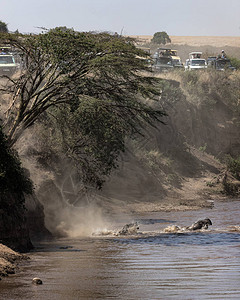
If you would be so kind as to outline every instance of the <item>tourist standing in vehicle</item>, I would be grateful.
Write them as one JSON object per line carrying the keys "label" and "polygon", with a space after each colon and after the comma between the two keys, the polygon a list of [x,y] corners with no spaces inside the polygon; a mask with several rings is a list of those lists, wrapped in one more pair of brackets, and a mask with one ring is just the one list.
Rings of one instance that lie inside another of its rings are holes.
{"label": "tourist standing in vehicle", "polygon": [[221,58],[225,58],[223,59],[227,58],[226,54],[224,50],[222,50],[221,54],[222,52],[221,57]]}

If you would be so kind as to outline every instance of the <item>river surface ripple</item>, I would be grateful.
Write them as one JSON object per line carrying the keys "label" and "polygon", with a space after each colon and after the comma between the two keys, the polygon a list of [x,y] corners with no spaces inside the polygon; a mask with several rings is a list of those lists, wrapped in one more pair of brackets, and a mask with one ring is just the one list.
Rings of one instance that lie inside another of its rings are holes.
{"label": "river surface ripple", "polygon": [[[240,299],[240,233],[227,230],[229,225],[239,225],[239,215],[240,201],[229,201],[227,202],[216,202],[214,209],[180,212],[162,212],[140,215],[136,217],[140,225],[140,231],[145,232],[132,237],[100,237],[76,239],[61,239],[53,242],[41,244],[30,254],[31,260],[23,263],[16,274],[3,279],[0,283],[0,299],[55,299],[59,300],[84,299]],[[182,233],[159,233],[163,228],[173,224],[183,226],[191,225],[195,221],[209,216],[213,223],[209,230],[204,232]],[[36,286],[31,284],[32,277],[40,277],[43,281],[43,285]]]}

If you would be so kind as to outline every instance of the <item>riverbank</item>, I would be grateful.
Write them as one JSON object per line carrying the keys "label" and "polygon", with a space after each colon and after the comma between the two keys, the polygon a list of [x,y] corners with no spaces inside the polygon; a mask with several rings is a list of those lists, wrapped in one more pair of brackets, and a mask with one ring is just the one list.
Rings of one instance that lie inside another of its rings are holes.
{"label": "riverbank", "polygon": [[129,201],[128,203],[124,203],[124,201],[118,200],[111,198],[109,200],[107,208],[108,213],[116,215],[120,214],[131,214],[133,215],[138,214],[142,214],[154,212],[175,212],[196,210],[207,209],[212,209],[216,202],[228,201],[229,197],[222,192],[222,187],[220,182],[214,186],[207,186],[206,183],[210,181],[211,176],[199,179],[191,178],[186,179],[181,188],[182,189],[172,191],[172,195],[166,197],[162,199],[157,199],[157,196],[153,197],[153,199],[146,199],[146,201]]}
{"label": "riverbank", "polygon": [[202,174],[202,177],[196,178],[185,177],[180,187],[178,188],[169,189],[168,195],[160,201],[155,201],[136,203],[128,205],[128,209],[136,213],[143,213],[163,211],[169,212],[173,211],[185,211],[205,209],[209,209],[213,208],[216,201],[224,201],[230,198],[223,191],[221,175],[217,176],[213,173],[206,171]]}
{"label": "riverbank", "polygon": [[28,259],[28,258],[26,255],[18,253],[6,246],[2,244],[0,244],[0,281],[2,276],[3,277],[8,276],[8,274],[14,274],[20,261]]}

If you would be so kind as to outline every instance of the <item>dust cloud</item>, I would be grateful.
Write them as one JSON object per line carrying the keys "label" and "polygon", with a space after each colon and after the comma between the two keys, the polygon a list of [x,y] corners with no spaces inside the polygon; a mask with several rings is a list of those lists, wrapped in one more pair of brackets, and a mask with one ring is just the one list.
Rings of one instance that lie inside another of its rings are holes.
{"label": "dust cloud", "polygon": [[30,177],[34,184],[36,200],[42,204],[44,209],[45,225],[48,230],[55,236],[62,237],[69,237],[74,238],[82,236],[91,236],[93,232],[105,230],[105,228],[109,228],[110,224],[106,220],[105,214],[99,204],[101,201],[92,193],[86,193],[81,183],[76,178],[74,171],[74,166],[69,163],[62,162],[61,169],[61,175],[56,176],[56,170],[42,167],[38,161],[38,154],[41,150],[38,139],[36,127],[28,129],[20,139],[17,145],[18,152],[20,156],[23,166],[30,172]]}
{"label": "dust cloud", "polygon": [[93,232],[107,228],[111,225],[107,221],[102,207],[97,204],[97,199],[94,195],[81,192],[81,184],[79,189],[77,188],[78,184],[72,185],[72,175],[65,173],[65,178],[59,182],[59,181],[49,179],[42,183],[37,192],[37,197],[44,206],[45,224],[48,230],[56,236],[63,237],[65,236],[73,238],[91,236]]}
{"label": "dust cloud", "polygon": [[[106,221],[100,208],[93,205],[90,205],[86,207],[77,207],[71,206],[64,208],[58,213],[58,217],[59,223],[56,227],[55,231],[62,236],[67,236],[73,238],[89,236],[92,236],[93,233],[106,228],[110,226]],[[52,227],[51,220],[47,220],[47,223],[49,223],[49,226]]]}

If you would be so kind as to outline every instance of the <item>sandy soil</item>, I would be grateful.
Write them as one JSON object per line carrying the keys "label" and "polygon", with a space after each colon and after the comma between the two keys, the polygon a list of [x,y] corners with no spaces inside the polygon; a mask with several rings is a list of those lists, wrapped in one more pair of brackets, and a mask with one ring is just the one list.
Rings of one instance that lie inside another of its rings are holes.
{"label": "sandy soil", "polygon": [[8,275],[9,274],[14,274],[18,264],[21,260],[25,260],[29,258],[27,256],[16,252],[6,246],[2,244],[0,244],[0,278]]}
{"label": "sandy soil", "polygon": [[[209,166],[209,168],[202,169],[200,173],[195,177],[182,176],[182,181],[179,187],[174,186],[171,184],[163,185],[166,194],[162,195],[160,191],[151,195],[144,194],[142,198],[138,200],[134,199],[134,197],[127,199],[120,200],[117,193],[110,195],[108,204],[104,199],[104,202],[110,213],[113,211],[120,213],[139,213],[165,211],[176,211],[193,210],[205,208],[212,208],[214,204],[214,201],[223,201],[227,199],[226,195],[223,192],[222,180],[226,170],[224,165],[212,155],[189,146],[189,151],[201,164],[205,164]],[[134,173],[132,174],[130,169],[125,169],[124,175],[128,178],[132,178],[131,183],[138,180]],[[131,186],[132,190],[136,189],[136,194],[140,187],[137,183]],[[116,181],[121,187],[121,183],[119,180],[120,176],[117,176]],[[115,186],[110,186],[110,190],[114,189]],[[217,173],[212,170],[218,170]]]}
{"label": "sandy soil", "polygon": [[212,208],[214,205],[214,201],[227,199],[220,191],[221,189],[221,184],[217,184],[213,187],[209,187],[205,184],[208,182],[213,182],[213,174],[207,172],[200,178],[185,178],[184,182],[181,189],[173,189],[172,196],[170,191],[169,196],[159,201],[134,203],[127,205],[129,211],[133,213],[157,212],[160,211],[180,211],[193,210],[205,208]]}
{"label": "sandy soil", "polygon": [[[221,182],[218,183],[215,175],[209,172],[205,172],[201,178],[185,178],[183,183],[180,189],[173,188],[172,187],[167,196],[163,198],[159,194],[159,198],[155,197],[146,201],[129,201],[125,202],[118,199],[109,198],[109,202],[107,206],[110,214],[127,214],[131,213],[133,214],[166,211],[181,211],[194,210],[206,208],[213,208],[214,202],[219,200],[223,201],[227,199],[225,195],[221,193],[222,187]],[[212,185],[208,186],[207,183],[212,183]]]}
{"label": "sandy soil", "polygon": [[[193,46],[203,46],[207,45],[217,47],[222,47],[226,46],[235,47],[240,47],[240,37],[238,36],[170,36],[170,37],[172,44],[186,45]],[[132,36],[130,37],[136,38],[142,43],[147,43],[151,41],[152,37],[153,36],[147,35],[141,35],[137,36]]]}

